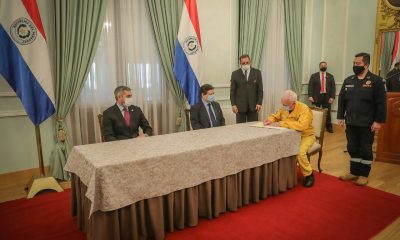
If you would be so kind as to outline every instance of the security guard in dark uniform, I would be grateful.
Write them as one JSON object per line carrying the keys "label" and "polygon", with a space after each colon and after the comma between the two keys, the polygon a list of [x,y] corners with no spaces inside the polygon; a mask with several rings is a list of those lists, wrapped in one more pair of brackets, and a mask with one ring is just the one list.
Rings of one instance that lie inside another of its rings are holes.
{"label": "security guard in dark uniform", "polygon": [[386,86],[387,92],[400,92],[400,62],[395,63],[395,64],[393,69],[387,73],[386,80]]}
{"label": "security guard in dark uniform", "polygon": [[356,184],[362,186],[367,184],[369,174],[373,160],[372,146],[374,139],[374,132],[380,129],[380,124],[385,122],[386,116],[386,93],[384,83],[382,78],[369,72],[368,68],[370,61],[370,55],[366,53],[360,53],[355,56],[353,70],[355,74],[345,79],[339,95],[337,118],[340,126],[346,125],[347,149],[350,155],[350,173],[339,177],[342,180],[356,180]]}

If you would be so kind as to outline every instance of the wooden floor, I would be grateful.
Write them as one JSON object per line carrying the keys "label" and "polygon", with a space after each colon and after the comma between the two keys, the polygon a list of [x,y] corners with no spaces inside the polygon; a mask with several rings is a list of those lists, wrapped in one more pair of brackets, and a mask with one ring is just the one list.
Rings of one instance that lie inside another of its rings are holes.
{"label": "wooden floor", "polygon": [[[322,172],[336,177],[349,172],[349,156],[346,150],[347,142],[344,129],[334,124],[334,133],[325,132],[323,151],[323,157],[321,163]],[[373,161],[372,168],[368,179],[369,181],[368,186],[398,195],[400,196],[400,165]],[[311,160],[313,169],[317,170],[317,155],[314,155]],[[373,148],[376,148],[375,144]]]}
{"label": "wooden floor", "polygon": [[[321,165],[324,173],[335,176],[338,176],[349,171],[349,156],[347,152],[345,152],[347,143],[343,129],[335,125],[334,128],[334,133],[325,132],[325,137],[322,163]],[[378,162],[374,162],[372,166],[372,170],[370,174],[368,186],[395,194],[400,196],[400,165]],[[39,173],[37,169],[32,169],[13,173],[0,174],[0,202],[2,202],[26,197],[26,187],[31,178]],[[317,154],[311,158],[313,169],[317,169]],[[64,188],[70,188],[70,182],[60,182],[61,186]]]}

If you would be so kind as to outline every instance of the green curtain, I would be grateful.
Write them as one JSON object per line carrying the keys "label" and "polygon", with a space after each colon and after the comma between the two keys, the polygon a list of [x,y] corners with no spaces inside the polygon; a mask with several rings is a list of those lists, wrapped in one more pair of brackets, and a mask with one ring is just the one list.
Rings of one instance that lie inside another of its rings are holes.
{"label": "green curtain", "polygon": [[302,78],[302,74],[303,38],[304,17],[305,9],[305,0],[284,0],[284,7],[285,29],[285,33],[287,54],[291,79],[291,86],[292,90],[296,92],[301,97]]}
{"label": "green curtain", "polygon": [[238,53],[238,57],[243,54],[247,53],[251,58],[252,65],[256,68],[260,67],[263,48],[266,37],[267,28],[268,24],[267,22],[270,11],[270,0],[239,0],[239,34]]}
{"label": "green curtain", "polygon": [[54,4],[55,18],[56,65],[55,69],[56,75],[56,87],[55,91],[56,111],[56,145],[52,152],[50,163],[51,173],[55,178],[63,180],[68,180],[69,176],[63,169],[66,162],[70,148],[67,138],[64,137],[67,131],[64,119],[70,111],[81,91],[95,55],[97,48],[103,24],[106,7],[106,0],[55,0]]}
{"label": "green curtain", "polygon": [[392,54],[394,47],[395,36],[395,32],[387,32],[383,34],[383,47],[381,57],[380,76],[385,77],[389,71],[391,66],[391,62]]}
{"label": "green curtain", "polygon": [[187,106],[187,101],[181,88],[173,73],[173,69],[175,46],[179,27],[183,2],[182,0],[172,0],[168,1],[162,0],[147,0],[147,8],[150,16],[157,47],[164,72],[167,78],[167,84],[176,101],[177,104],[180,108],[180,116],[182,120],[180,125],[177,131],[184,131],[186,128],[186,119],[185,110]]}

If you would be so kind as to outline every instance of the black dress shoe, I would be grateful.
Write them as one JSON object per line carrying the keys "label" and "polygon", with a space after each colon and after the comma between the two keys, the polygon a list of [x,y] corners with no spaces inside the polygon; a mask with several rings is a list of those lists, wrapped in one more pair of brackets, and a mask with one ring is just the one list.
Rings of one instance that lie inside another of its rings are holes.
{"label": "black dress shoe", "polygon": [[312,187],[314,184],[314,178],[313,174],[310,175],[305,177],[304,181],[303,186],[307,188]]}

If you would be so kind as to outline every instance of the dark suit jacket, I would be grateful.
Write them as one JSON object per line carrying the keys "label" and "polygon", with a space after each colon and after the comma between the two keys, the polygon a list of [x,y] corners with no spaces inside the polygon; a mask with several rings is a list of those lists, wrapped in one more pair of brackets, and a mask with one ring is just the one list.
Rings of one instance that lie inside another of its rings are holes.
{"label": "dark suit jacket", "polygon": [[256,104],[262,105],[263,97],[263,87],[262,78],[260,70],[253,68],[251,68],[249,76],[247,81],[243,73],[242,69],[239,69],[233,72],[231,76],[230,96],[231,104],[232,106],[236,105],[238,109],[241,113],[247,112],[249,108],[254,113]]}
{"label": "dark suit jacket", "polygon": [[[320,72],[315,72],[317,73],[312,74],[309,81],[308,90],[308,97],[313,97],[313,98],[315,102],[319,102],[321,100],[319,99],[320,93],[321,84],[320,79]],[[335,95],[336,91],[335,81],[333,75],[327,72],[326,71],[325,80],[326,91],[328,99],[331,98],[335,99]]]}
{"label": "dark suit jacket", "polygon": [[117,104],[116,104],[104,111],[103,116],[103,132],[105,141],[111,141],[127,139],[134,138],[139,136],[139,126],[141,127],[144,133],[150,136],[152,135],[152,129],[140,108],[136,106],[132,105],[128,107],[130,115],[130,128],[126,127],[124,118]]}
{"label": "dark suit jacket", "polygon": [[[207,111],[202,101],[191,107],[190,112],[190,119],[193,130],[206,128],[210,128],[211,126],[210,119],[208,115]],[[225,120],[223,116],[222,110],[218,102],[211,102],[212,106],[214,110],[217,123],[217,126],[224,126],[225,124]]]}
{"label": "dark suit jacket", "polygon": [[400,70],[398,69],[393,69],[387,73],[386,80],[386,87],[388,92],[400,92]]}

